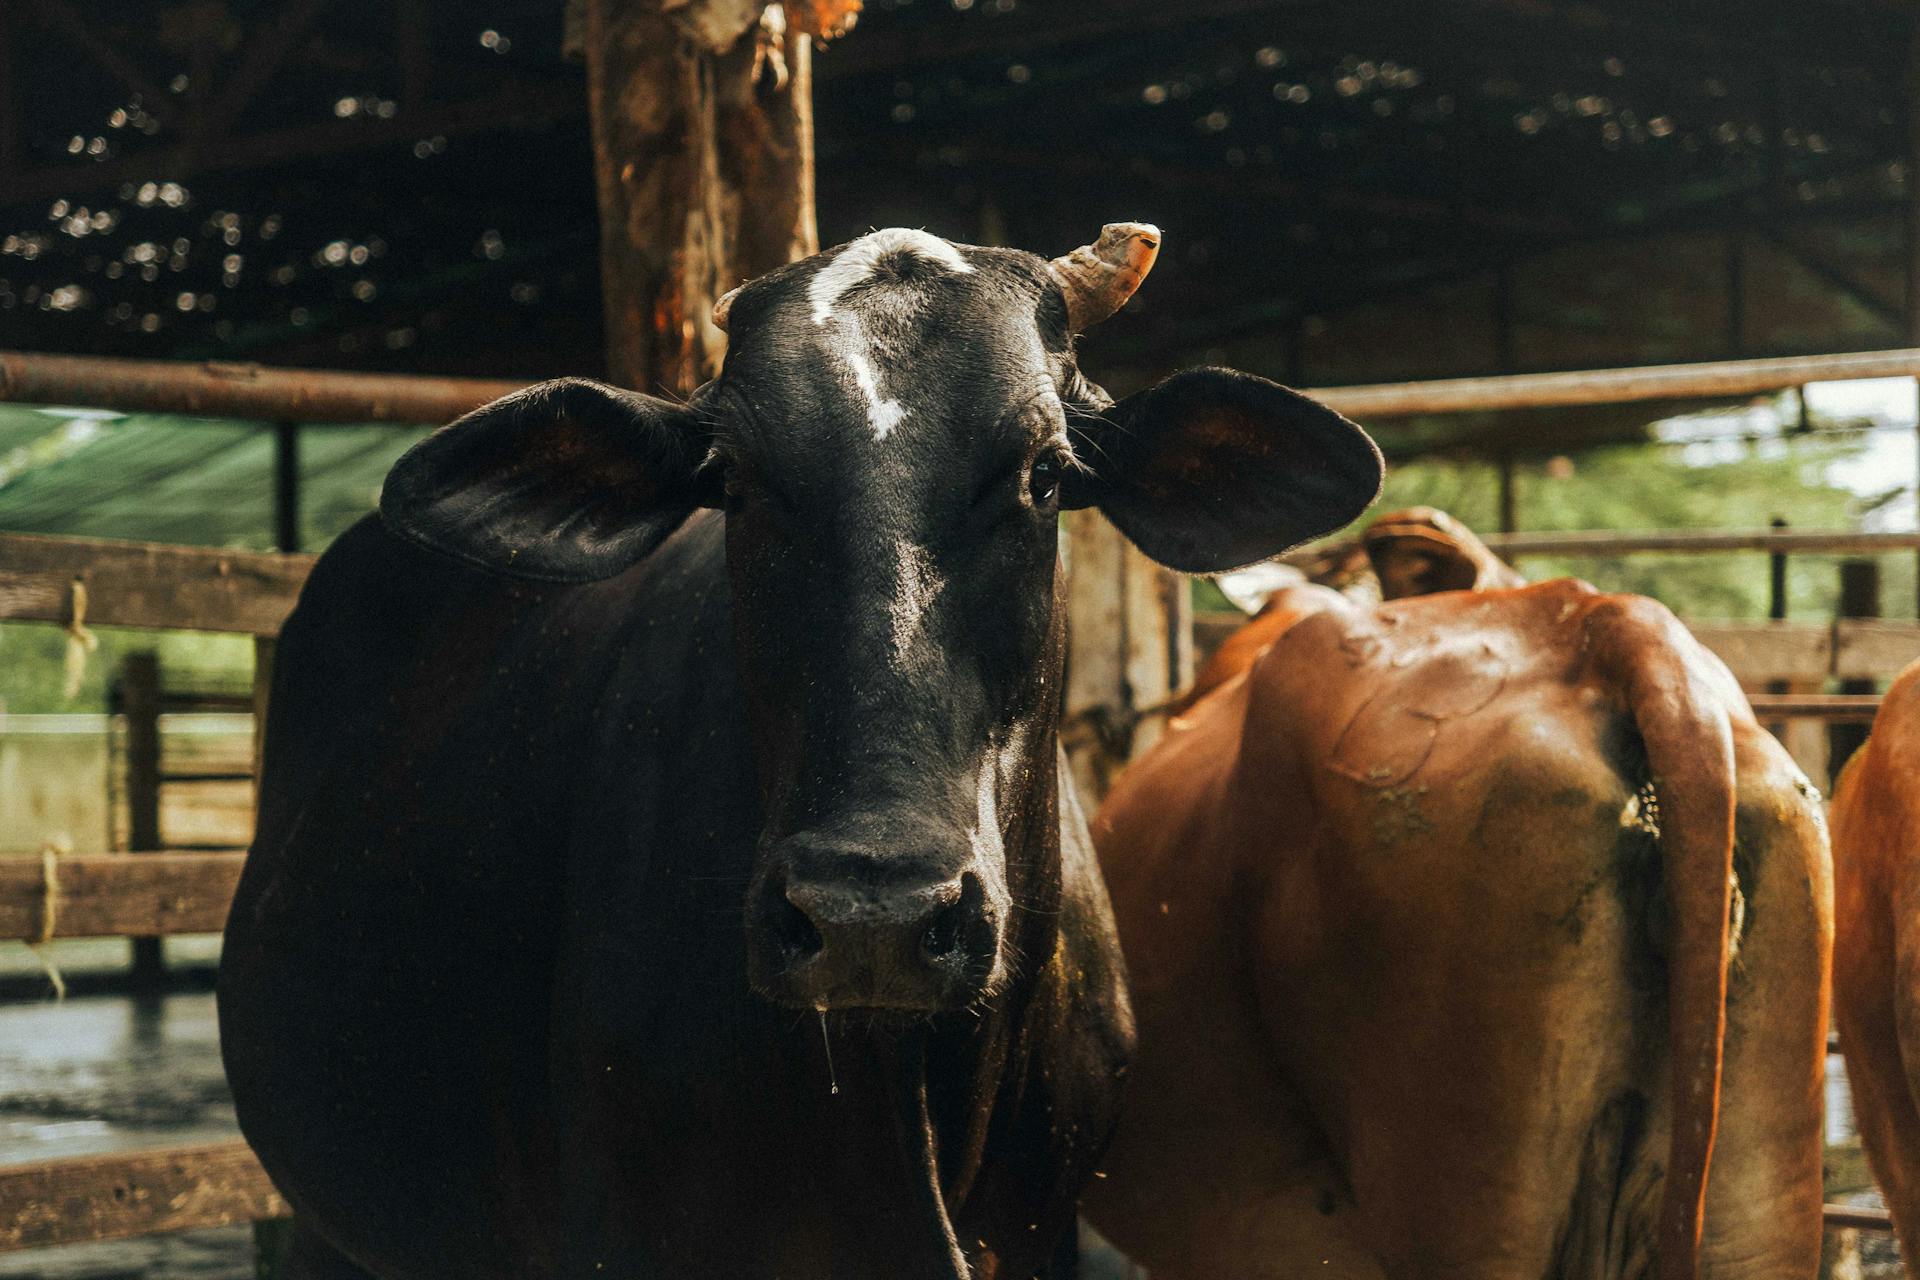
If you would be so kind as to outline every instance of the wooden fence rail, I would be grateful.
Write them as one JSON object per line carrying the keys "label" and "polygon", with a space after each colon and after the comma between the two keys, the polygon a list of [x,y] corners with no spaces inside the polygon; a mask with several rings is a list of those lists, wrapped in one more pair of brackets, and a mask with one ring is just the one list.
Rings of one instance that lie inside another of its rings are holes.
{"label": "wooden fence rail", "polygon": [[205,1145],[54,1161],[16,1167],[0,1166],[0,1253],[214,1227],[286,1216],[290,1211],[244,1140]]}
{"label": "wooden fence rail", "polygon": [[0,858],[0,940],[15,939],[145,936],[220,932],[245,860],[245,851],[225,852],[166,852],[69,855],[46,861],[40,858]]}
{"label": "wooden fence rail", "polygon": [[262,636],[275,635],[291,610],[316,556],[250,552],[121,541],[0,533],[0,620],[31,620],[64,624],[73,621],[77,603],[87,625],[250,633]]}
{"label": "wooden fence rail", "polygon": [[1683,553],[1762,552],[1780,554],[1873,554],[1920,548],[1920,532],[1899,532],[1755,528],[1723,530],[1517,532],[1482,534],[1485,544],[1509,559],[1528,556],[1600,557],[1654,553]]}
{"label": "wooden fence rail", "polygon": [[[9,1169],[0,1166],[0,1253],[214,1227],[286,1216],[290,1210],[245,1142],[237,1141],[156,1151],[55,1161]],[[1884,1210],[1829,1204],[1823,1210],[1826,1226],[1887,1231],[1892,1221]]]}

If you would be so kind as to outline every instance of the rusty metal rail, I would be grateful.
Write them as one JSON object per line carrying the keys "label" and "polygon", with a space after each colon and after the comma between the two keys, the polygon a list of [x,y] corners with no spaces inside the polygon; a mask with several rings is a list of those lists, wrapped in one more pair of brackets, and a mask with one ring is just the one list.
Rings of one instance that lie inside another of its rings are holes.
{"label": "rusty metal rail", "polygon": [[[192,364],[0,351],[0,401],[83,405],[132,411],[185,413],[313,423],[372,421],[436,425],[526,384],[520,381],[442,378],[273,368],[231,363]],[[1920,375],[1920,348],[1856,353],[1320,388],[1309,392],[1341,412],[1363,421],[1430,414],[1764,394],[1821,381]]]}
{"label": "rusty metal rail", "polygon": [[436,426],[527,384],[523,382],[272,368],[251,364],[211,362],[198,364],[0,351],[0,402],[76,405],[134,412],[171,413],[316,424],[381,422]]}
{"label": "rusty metal rail", "polygon": [[1345,415],[1363,421],[1430,414],[1625,403],[1650,400],[1707,399],[1764,394],[1815,382],[1920,375],[1920,348],[1881,351],[1553,373],[1529,374],[1325,388],[1310,393]]}

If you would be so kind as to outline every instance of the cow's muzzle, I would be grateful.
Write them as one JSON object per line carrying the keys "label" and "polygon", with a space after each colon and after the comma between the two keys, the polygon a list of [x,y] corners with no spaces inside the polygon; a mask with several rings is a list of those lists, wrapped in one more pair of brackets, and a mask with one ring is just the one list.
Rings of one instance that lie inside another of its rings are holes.
{"label": "cow's muzzle", "polygon": [[790,1007],[813,1009],[872,1008],[927,1012],[964,1008],[988,994],[998,976],[1002,936],[1002,913],[991,899],[983,872],[966,858],[957,872],[951,860],[928,856],[878,855],[862,849],[826,847],[798,836],[777,846],[763,875],[755,881],[747,923],[750,978],[761,994]]}

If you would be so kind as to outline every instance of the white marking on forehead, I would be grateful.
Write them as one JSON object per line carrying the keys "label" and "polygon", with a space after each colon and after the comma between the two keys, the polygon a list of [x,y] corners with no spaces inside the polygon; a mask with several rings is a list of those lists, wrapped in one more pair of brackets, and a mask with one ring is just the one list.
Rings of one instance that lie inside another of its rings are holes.
{"label": "white marking on forehead", "polygon": [[946,584],[925,549],[906,539],[897,539],[895,543],[896,557],[896,578],[894,598],[890,606],[894,665],[904,667],[923,626],[925,612]]}
{"label": "white marking on forehead", "polygon": [[951,243],[923,231],[900,228],[891,228],[874,232],[850,243],[813,277],[808,286],[808,298],[814,323],[823,326],[833,317],[835,304],[846,291],[869,278],[883,258],[894,253],[907,252],[961,274],[971,273],[973,268]]}
{"label": "white marking on forehead", "polygon": [[867,401],[869,421],[876,441],[883,441],[905,416],[905,408],[896,400],[881,395],[876,375],[864,343],[864,336],[856,321],[850,339],[837,347],[837,353],[850,370],[859,389]]}

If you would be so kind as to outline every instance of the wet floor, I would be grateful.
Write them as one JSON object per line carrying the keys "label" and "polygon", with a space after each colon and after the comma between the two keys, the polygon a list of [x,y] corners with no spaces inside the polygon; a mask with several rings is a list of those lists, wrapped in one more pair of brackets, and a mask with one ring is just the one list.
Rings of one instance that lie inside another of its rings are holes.
{"label": "wet floor", "polygon": [[[214,997],[201,992],[142,999],[92,995],[55,1003],[0,1004],[0,1165],[223,1140],[238,1134],[219,1059]],[[0,1280],[250,1280],[254,1273],[250,1229],[240,1227],[0,1256]],[[1853,1128],[1850,1094],[1842,1062],[1831,1059],[1827,1096],[1827,1197],[1830,1201],[1879,1207]],[[1890,1280],[1902,1274],[1890,1235],[1856,1231],[1829,1239],[1832,1247],[1853,1246],[1854,1257],[1835,1261],[1831,1275]],[[1101,1277],[1124,1275],[1110,1264],[1090,1269]]]}
{"label": "wet floor", "polygon": [[[0,1005],[0,1166],[98,1154],[223,1140],[238,1134],[219,1059],[214,997],[196,992],[151,998],[83,997],[64,1002]],[[119,1242],[0,1255],[2,1280],[100,1280],[141,1277],[145,1280],[251,1280],[253,1270],[250,1229],[244,1226]]]}

